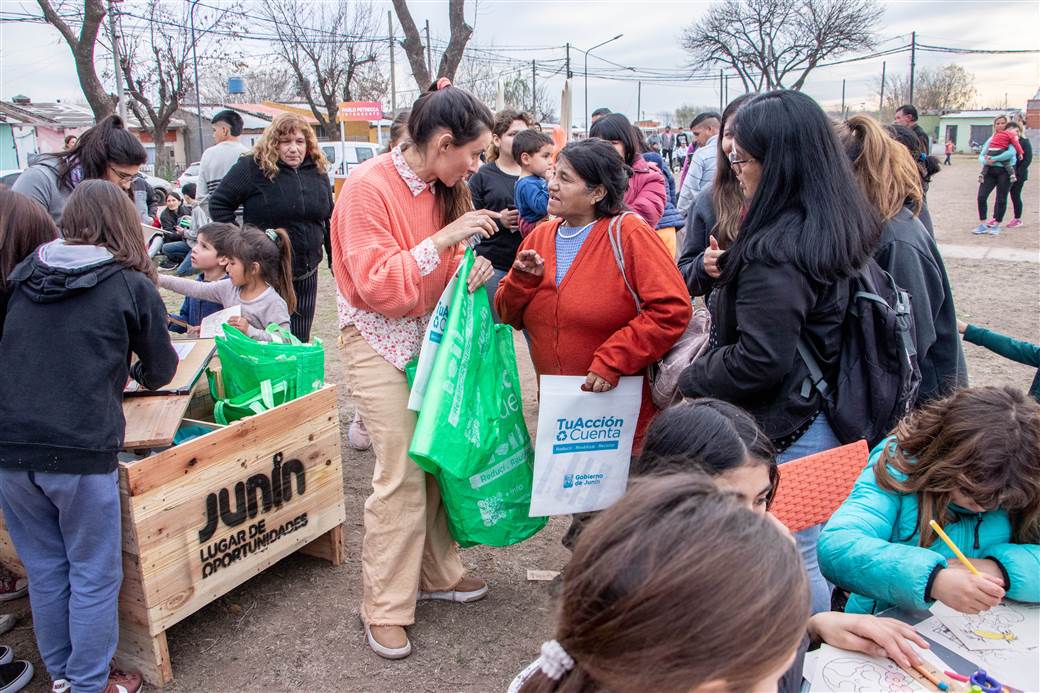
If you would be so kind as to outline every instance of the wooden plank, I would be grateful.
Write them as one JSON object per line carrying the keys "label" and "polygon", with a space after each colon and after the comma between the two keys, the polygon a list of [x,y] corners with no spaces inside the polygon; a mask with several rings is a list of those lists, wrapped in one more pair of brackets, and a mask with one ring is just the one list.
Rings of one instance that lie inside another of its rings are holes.
{"label": "wooden plank", "polygon": [[300,549],[299,553],[328,561],[334,566],[340,566],[345,560],[345,534],[343,525],[339,524],[331,530]]}
{"label": "wooden plank", "polygon": [[120,622],[120,638],[115,657],[116,664],[120,669],[139,672],[149,685],[160,687],[173,681],[172,667],[165,633],[161,632],[155,635],[149,634],[148,628]]}
{"label": "wooden plank", "polygon": [[172,443],[191,398],[190,393],[183,395],[171,395],[124,398],[123,409],[126,425],[124,440],[124,449],[130,450],[168,446]]}
{"label": "wooden plank", "polygon": [[120,465],[127,470],[128,490],[131,496],[137,496],[186,476],[198,473],[209,466],[221,464],[229,457],[248,447],[257,445],[273,436],[284,442],[292,438],[294,429],[319,416],[327,423],[338,427],[339,421],[335,385],[327,385],[319,391],[280,406],[268,412],[236,422],[221,430],[187,442],[163,453]]}

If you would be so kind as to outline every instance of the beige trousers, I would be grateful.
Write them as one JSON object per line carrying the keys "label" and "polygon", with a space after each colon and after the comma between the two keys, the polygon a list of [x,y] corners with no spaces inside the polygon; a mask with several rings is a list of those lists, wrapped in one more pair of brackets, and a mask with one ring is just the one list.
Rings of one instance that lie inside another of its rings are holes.
{"label": "beige trousers", "polygon": [[413,625],[418,590],[432,591],[449,590],[466,575],[456,545],[449,532],[437,482],[409,457],[408,450],[415,429],[416,415],[406,408],[409,393],[406,376],[371,348],[354,326],[342,330],[346,382],[371,438],[376,460],[373,477],[373,491],[365,502],[362,556],[363,595],[361,615],[366,625]]}

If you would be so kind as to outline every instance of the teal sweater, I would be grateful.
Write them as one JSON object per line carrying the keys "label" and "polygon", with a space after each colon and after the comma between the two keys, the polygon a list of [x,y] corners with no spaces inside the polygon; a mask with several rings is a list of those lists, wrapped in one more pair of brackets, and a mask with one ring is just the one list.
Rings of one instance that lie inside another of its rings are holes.
{"label": "teal sweater", "polygon": [[1038,368],[1029,391],[1030,396],[1040,401],[1040,346],[1016,339],[973,325],[968,325],[964,335],[964,340],[983,347],[1013,361]]}
{"label": "teal sweater", "polygon": [[990,157],[993,163],[989,164],[985,161],[992,137],[986,140],[986,142],[981,149],[979,156],[979,162],[984,165],[1001,166],[1005,163],[1009,163],[1014,167],[1017,162],[1017,152],[1013,146],[1009,146],[1005,151],[998,155]]}
{"label": "teal sweater", "polygon": [[[939,538],[928,548],[918,546],[917,518],[918,502],[916,494],[903,494],[879,488],[873,468],[886,445],[895,445],[895,439],[890,437],[875,448],[848,498],[826,524],[818,544],[819,563],[823,573],[831,582],[851,592],[846,608],[848,613],[877,613],[892,606],[914,609],[927,609],[934,601],[926,598],[937,570],[945,567],[948,560],[956,560],[949,548]],[[1007,598],[1032,603],[1040,602],[1040,545],[1011,543],[1011,526],[1007,513],[1001,509],[978,513],[950,506],[957,519],[943,528],[966,556],[973,558],[991,558],[1000,564],[1008,580]],[[903,475],[889,467],[897,479]]]}

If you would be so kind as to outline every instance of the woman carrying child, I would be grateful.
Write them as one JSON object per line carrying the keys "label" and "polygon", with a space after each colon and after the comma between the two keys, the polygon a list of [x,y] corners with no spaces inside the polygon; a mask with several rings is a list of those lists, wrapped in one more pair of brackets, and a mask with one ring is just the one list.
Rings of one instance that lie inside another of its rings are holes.
{"label": "woman carrying child", "polygon": [[[851,592],[845,611],[855,613],[876,613],[892,606],[926,610],[937,600],[963,613],[977,613],[997,605],[1005,596],[1020,602],[1040,603],[1040,404],[1008,386],[963,389],[914,412],[897,426],[892,436],[877,446],[847,500],[829,520],[819,540],[819,562],[825,575],[838,586]],[[929,525],[934,519],[980,574],[969,572]]]}
{"label": "woman carrying child", "polygon": [[[112,183],[90,179],[79,184],[68,200],[62,219],[63,238],[43,245],[9,275],[12,290],[0,350],[5,375],[0,380],[0,501],[8,530],[29,577],[30,600],[39,651],[56,690],[99,693],[108,685],[110,663],[118,642],[118,603],[123,564],[117,460],[124,437],[122,394],[129,376],[147,388],[158,388],[172,380],[179,362],[166,329],[167,312],[155,285],[155,271],[144,246],[137,213],[126,194]],[[139,356],[131,367],[129,354]]]}
{"label": "woman carrying child", "polygon": [[247,226],[228,242],[226,250],[226,268],[228,277],[211,282],[203,282],[164,275],[159,276],[159,286],[185,296],[218,303],[224,308],[241,305],[241,315],[229,318],[228,324],[258,341],[271,341],[273,336],[266,330],[271,323],[288,329],[290,325],[290,316],[295,308],[296,300],[292,278],[292,258],[291,241],[284,229],[258,229]]}
{"label": "woman carrying child", "polygon": [[[1007,209],[1008,196],[1012,182],[1011,178],[1017,158],[1016,150],[1011,144],[1004,132],[1009,122],[1007,116],[999,116],[994,121],[994,135],[990,137],[982,147],[979,156],[979,161],[983,166],[979,179],[977,202],[979,218],[979,224],[971,233],[978,235],[998,235]],[[996,198],[994,206],[994,216],[987,220],[988,197],[996,188]],[[998,151],[993,148],[993,141],[997,138],[1007,143],[1002,151]]]}

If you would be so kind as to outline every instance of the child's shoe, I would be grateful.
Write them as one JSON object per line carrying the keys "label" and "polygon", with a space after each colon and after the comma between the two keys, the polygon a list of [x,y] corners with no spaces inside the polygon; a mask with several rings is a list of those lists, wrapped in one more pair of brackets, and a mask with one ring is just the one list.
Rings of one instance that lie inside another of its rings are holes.
{"label": "child's shoe", "polygon": [[1017,176],[1013,173],[1012,172],[1009,176],[1010,183],[1014,184],[1017,180]]}
{"label": "child's shoe", "polygon": [[19,660],[0,665],[0,693],[15,693],[23,689],[32,679],[34,675],[34,670],[32,664],[23,660]]}
{"label": "child's shoe", "polygon": [[139,673],[123,671],[118,669],[113,666],[111,669],[107,687],[104,693],[137,693],[142,689],[143,683],[142,677]]}
{"label": "child's shoe", "polygon": [[980,184],[984,182],[984,174],[980,173],[978,177],[978,181]]}
{"label": "child's shoe", "polygon": [[0,602],[12,600],[20,598],[26,595],[28,590],[28,580],[4,571],[0,573]]}
{"label": "child's shoe", "polygon": [[70,693],[71,689],[71,683],[65,679],[59,679],[52,682],[51,693]]}
{"label": "child's shoe", "polygon": [[1006,226],[1007,229],[1016,228],[1022,226],[1023,224],[1022,220],[1016,218],[1009,222]]}

